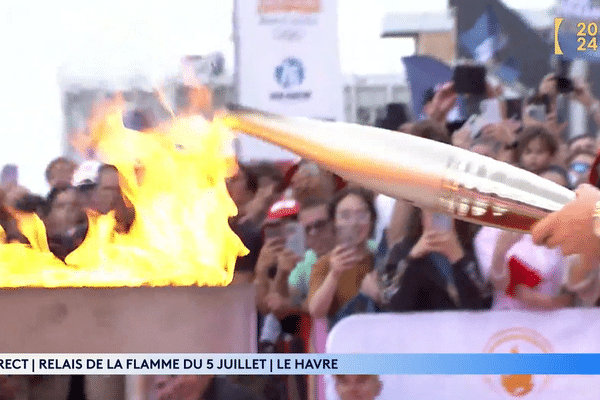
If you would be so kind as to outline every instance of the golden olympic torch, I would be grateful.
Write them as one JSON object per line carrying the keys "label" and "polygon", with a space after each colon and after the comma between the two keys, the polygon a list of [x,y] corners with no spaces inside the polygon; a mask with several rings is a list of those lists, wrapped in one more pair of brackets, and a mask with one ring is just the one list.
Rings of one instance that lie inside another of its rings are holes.
{"label": "golden olympic torch", "polygon": [[574,192],[539,176],[502,162],[460,148],[398,132],[348,123],[328,122],[304,118],[280,116],[236,106],[229,106],[227,111],[217,118],[229,128],[246,133],[287,149],[313,161],[346,179],[383,194],[411,202],[420,207],[445,213],[462,220],[510,230],[528,232],[533,224],[551,212],[556,211],[575,198]]}

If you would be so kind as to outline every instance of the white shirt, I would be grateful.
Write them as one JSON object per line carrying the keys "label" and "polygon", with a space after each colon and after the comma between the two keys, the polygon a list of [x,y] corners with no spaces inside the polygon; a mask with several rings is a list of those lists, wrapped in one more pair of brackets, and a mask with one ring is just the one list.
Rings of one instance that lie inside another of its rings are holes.
{"label": "white shirt", "polygon": [[[523,262],[540,275],[542,282],[534,288],[538,293],[554,296],[559,294],[562,286],[565,285],[565,280],[568,263],[567,257],[563,256],[560,249],[552,249],[542,246],[538,246],[533,243],[531,235],[525,235],[509,249],[506,255],[502,275],[492,277],[491,263],[497,239],[501,231],[495,228],[483,227],[476,237],[474,243],[476,256],[485,279],[496,278],[501,278],[509,273],[508,266],[508,261],[514,256]],[[511,297],[504,292],[495,291],[492,309],[529,309],[530,307],[521,301]]]}
{"label": "white shirt", "polygon": [[377,213],[377,219],[375,229],[375,243],[379,244],[383,234],[384,229],[388,227],[391,220],[395,204],[397,200],[393,198],[380,194],[378,194],[375,199],[375,206]]}

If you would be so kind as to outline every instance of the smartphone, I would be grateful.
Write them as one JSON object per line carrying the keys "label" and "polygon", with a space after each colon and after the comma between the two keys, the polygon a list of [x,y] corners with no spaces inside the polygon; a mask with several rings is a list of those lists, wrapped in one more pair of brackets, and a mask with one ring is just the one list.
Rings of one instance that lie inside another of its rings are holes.
{"label": "smartphone", "polygon": [[485,80],[486,74],[486,68],[482,65],[458,65],[454,68],[452,80],[454,83],[455,92],[460,94],[485,95],[486,82]]}
{"label": "smartphone", "polygon": [[298,222],[287,222],[283,227],[283,236],[285,239],[285,247],[290,250],[300,257],[304,256],[306,250],[305,245],[305,231],[303,226]]}
{"label": "smartphone", "polygon": [[569,72],[570,62],[565,59],[560,58],[556,60],[555,71],[555,76],[557,89],[558,93],[568,93],[573,92],[575,88],[573,83],[569,77]]}
{"label": "smartphone", "polygon": [[528,116],[538,121],[543,122],[545,121],[547,112],[546,106],[542,105],[534,104],[527,106],[527,110],[526,112]]}
{"label": "smartphone", "polygon": [[562,77],[558,77],[556,78],[557,84],[557,89],[558,93],[569,93],[574,91],[575,89],[574,85],[571,79],[570,78]]}
{"label": "smartphone", "polygon": [[521,98],[517,98],[515,99],[507,99],[506,101],[507,117],[510,119],[521,120],[522,116],[523,99]]}
{"label": "smartphone", "polygon": [[431,225],[435,230],[443,232],[448,232],[453,228],[452,219],[450,216],[444,214],[438,213],[433,213],[431,219]]}
{"label": "smartphone", "polygon": [[18,167],[13,164],[8,164],[3,167],[0,177],[0,184],[3,186],[18,186]]}
{"label": "smartphone", "polygon": [[336,226],[336,240],[338,245],[349,246],[358,246],[357,240],[357,236],[358,236],[356,231],[353,227],[349,226]]}

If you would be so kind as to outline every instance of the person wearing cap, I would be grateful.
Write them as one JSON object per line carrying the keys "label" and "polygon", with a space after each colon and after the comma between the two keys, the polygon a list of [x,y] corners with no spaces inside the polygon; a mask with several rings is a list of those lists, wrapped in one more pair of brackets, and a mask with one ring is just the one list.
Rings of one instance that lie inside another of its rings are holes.
{"label": "person wearing cap", "polygon": [[[260,312],[266,316],[259,342],[267,344],[275,344],[282,329],[278,321],[289,322],[291,326],[296,324],[293,318],[283,321],[288,317],[300,312],[299,308],[293,306],[289,301],[282,301],[281,293],[287,287],[289,275],[299,261],[301,256],[304,252],[304,236],[298,221],[299,204],[293,199],[285,198],[273,204],[270,209],[263,225],[264,245],[260,251],[256,267],[256,273],[255,284],[257,288],[257,305]],[[283,326],[284,330],[292,332],[296,329]]]}
{"label": "person wearing cap", "polygon": [[94,209],[93,199],[94,191],[98,182],[98,173],[102,163],[94,160],[90,160],[82,163],[75,171],[72,176],[71,185],[76,188],[79,196],[79,199],[83,207],[89,209]]}
{"label": "person wearing cap", "polygon": [[89,209],[94,210],[102,214],[106,214],[111,211],[115,210],[115,218],[117,223],[115,228],[118,232],[123,233],[127,232],[131,226],[135,217],[135,212],[133,207],[126,205],[119,183],[119,173],[116,167],[93,160],[83,162],[74,174],[72,184],[76,188],[81,206],[85,209]]}

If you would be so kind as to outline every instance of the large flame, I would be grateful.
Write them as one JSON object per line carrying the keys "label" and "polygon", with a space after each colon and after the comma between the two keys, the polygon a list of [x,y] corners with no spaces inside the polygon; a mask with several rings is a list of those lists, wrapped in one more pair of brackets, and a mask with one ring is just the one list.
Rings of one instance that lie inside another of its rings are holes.
{"label": "large flame", "polygon": [[62,262],[50,252],[43,222],[34,214],[12,212],[18,221],[19,229],[30,241],[30,246],[17,243],[0,245],[0,286],[89,287],[190,285],[211,286],[226,285],[231,282],[236,258],[248,252],[229,226],[228,218],[238,212],[226,189],[225,178],[234,173],[235,163],[233,154],[226,154],[232,133],[217,122],[211,123],[198,115],[176,118],[152,131],[143,133],[125,128],[123,124],[123,99],[119,97],[98,108],[90,120],[86,138],[77,137],[79,150],[93,150],[102,161],[116,166],[120,173],[123,193],[135,209],[136,216],[129,233],[116,233],[114,213],[103,215],[88,211],[89,228],[83,243]]}

